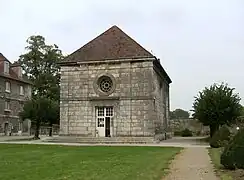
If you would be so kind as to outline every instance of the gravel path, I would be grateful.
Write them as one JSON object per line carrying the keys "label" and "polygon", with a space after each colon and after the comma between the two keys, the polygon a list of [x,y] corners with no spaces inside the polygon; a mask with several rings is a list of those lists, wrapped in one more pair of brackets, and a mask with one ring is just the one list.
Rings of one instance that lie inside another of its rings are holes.
{"label": "gravel path", "polygon": [[207,148],[201,147],[190,147],[185,149],[178,155],[176,157],[173,161],[170,167],[170,172],[167,177],[163,179],[166,180],[218,180],[218,179],[215,174],[213,169],[213,165],[211,163],[210,157],[209,157]]}

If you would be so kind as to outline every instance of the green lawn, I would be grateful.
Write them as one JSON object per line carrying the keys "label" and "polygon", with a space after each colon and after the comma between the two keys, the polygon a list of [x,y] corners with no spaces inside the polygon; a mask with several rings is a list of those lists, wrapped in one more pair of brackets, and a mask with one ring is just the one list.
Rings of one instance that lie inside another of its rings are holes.
{"label": "green lawn", "polygon": [[168,166],[170,161],[182,148],[142,147],[108,147],[104,146],[82,147],[60,146],[56,145],[20,145],[0,144],[0,179],[15,180],[123,180],[160,180]]}
{"label": "green lawn", "polygon": [[223,167],[220,162],[221,150],[221,148],[210,148],[209,150],[209,154],[211,158],[213,163],[218,175],[220,176],[221,180],[233,180],[233,179],[229,173],[223,169]]}

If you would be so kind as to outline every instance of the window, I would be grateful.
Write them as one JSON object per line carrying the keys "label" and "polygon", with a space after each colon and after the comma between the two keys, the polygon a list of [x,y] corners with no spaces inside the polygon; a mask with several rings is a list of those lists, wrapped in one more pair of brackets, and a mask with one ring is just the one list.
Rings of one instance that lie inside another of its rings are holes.
{"label": "window", "polygon": [[110,91],[111,91],[112,87],[113,87],[113,83],[111,79],[112,78],[106,77],[108,76],[103,76],[100,80],[100,81],[99,85],[101,90],[106,93]]}
{"label": "window", "polygon": [[98,116],[104,116],[104,107],[98,107]]}
{"label": "window", "polygon": [[113,116],[113,107],[107,107],[106,110],[106,116]]}
{"label": "window", "polygon": [[98,127],[104,127],[104,118],[98,118]]}
{"label": "window", "polygon": [[18,73],[18,77],[22,78],[22,70],[23,72],[22,67],[19,67]]}
{"label": "window", "polygon": [[4,73],[9,74],[9,63],[10,62],[6,61],[4,63]]}
{"label": "window", "polygon": [[24,90],[23,86],[20,86],[20,95],[24,95]]}
{"label": "window", "polygon": [[10,110],[10,102],[9,101],[5,101],[5,110]]}
{"label": "window", "polygon": [[5,84],[5,90],[6,92],[10,92],[10,82],[6,81]]}
{"label": "window", "polygon": [[22,111],[24,106],[24,102],[22,101],[20,101],[19,104],[19,110]]}
{"label": "window", "polygon": [[22,131],[23,127],[23,122],[21,121],[19,121],[19,131]]}
{"label": "window", "polygon": [[112,117],[113,115],[113,107],[97,107],[97,116],[100,117],[104,117],[104,116],[108,117]]}

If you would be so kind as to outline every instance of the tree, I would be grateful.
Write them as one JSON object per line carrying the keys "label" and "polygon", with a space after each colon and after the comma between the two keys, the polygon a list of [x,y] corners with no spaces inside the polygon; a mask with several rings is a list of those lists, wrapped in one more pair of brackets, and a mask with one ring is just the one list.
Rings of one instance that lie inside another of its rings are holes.
{"label": "tree", "polygon": [[57,121],[57,120],[59,117],[59,108],[56,102],[57,101],[52,100],[48,98],[39,96],[35,96],[35,98],[33,98],[25,103],[23,109],[23,111],[19,114],[22,120],[29,119],[31,119],[32,125],[36,126],[35,127],[35,132],[34,139],[39,139],[39,131],[41,124],[43,124],[47,122],[52,122]]}
{"label": "tree", "polygon": [[230,125],[235,122],[237,118],[241,115],[242,107],[240,104],[240,100],[241,100],[238,94],[234,93],[235,88],[231,88],[226,84],[222,83],[219,85],[215,84],[211,85],[208,89],[207,87],[194,98],[193,109],[193,117],[197,119],[205,125],[210,127],[210,136],[212,137],[215,132],[219,129],[219,127],[225,124]]}
{"label": "tree", "polygon": [[52,126],[53,124],[57,124],[59,121],[60,115],[60,111],[59,102],[52,100],[50,100],[48,101],[50,109],[47,112],[47,116],[46,121],[49,125],[50,129],[49,132],[49,136],[52,136]]}
{"label": "tree", "polygon": [[[47,103],[45,99],[49,99],[51,104],[49,106],[54,109],[48,109],[46,113],[50,113],[44,115],[49,118],[44,119],[49,121],[50,122],[46,122],[52,127],[52,123],[58,123],[59,118],[57,116],[59,113],[59,101],[60,85],[59,87],[60,81],[60,68],[58,63],[63,59],[62,51],[58,47],[57,45],[46,45],[44,37],[38,35],[36,36],[32,36],[27,39],[28,46],[26,48],[27,52],[19,57],[19,62],[21,65],[26,76],[31,80],[33,84],[32,91],[32,96],[33,100],[26,105],[24,110],[24,114],[26,114],[31,117],[31,121],[34,121],[36,125],[36,128],[39,128],[41,122],[45,120],[43,119],[39,119],[39,117],[33,117],[38,114],[42,110],[34,111],[32,106],[32,104],[37,106],[44,105],[41,103]],[[50,128],[49,135],[52,135],[52,128]],[[39,134],[39,129],[36,129],[36,134],[40,135]],[[36,112],[32,116],[33,111]]]}
{"label": "tree", "polygon": [[241,116],[244,116],[244,106],[242,106],[242,111]]}
{"label": "tree", "polygon": [[60,72],[60,68],[58,63],[63,59],[62,51],[58,47],[57,45],[46,45],[44,37],[38,35],[36,36],[32,36],[27,39],[28,46],[26,48],[27,52],[19,57],[19,61],[22,67],[25,74],[33,83],[33,87],[32,96],[43,96],[59,101],[59,94]]}
{"label": "tree", "polygon": [[175,109],[174,111],[170,111],[170,119],[188,119],[190,115],[189,112],[181,109]]}

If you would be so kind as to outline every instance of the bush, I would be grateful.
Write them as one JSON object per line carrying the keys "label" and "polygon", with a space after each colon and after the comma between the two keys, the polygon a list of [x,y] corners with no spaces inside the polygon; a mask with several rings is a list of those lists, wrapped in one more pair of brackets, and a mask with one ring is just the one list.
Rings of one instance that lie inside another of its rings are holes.
{"label": "bush", "polygon": [[181,136],[182,132],[183,131],[174,131],[174,136]]}
{"label": "bush", "polygon": [[236,168],[240,169],[244,169],[244,129],[241,129],[233,138],[225,148],[221,156],[221,163],[225,168],[230,169],[236,169]]}
{"label": "bush", "polygon": [[184,137],[189,137],[193,136],[193,135],[192,131],[187,128],[185,129],[181,132],[181,136]]}
{"label": "bush", "polygon": [[210,140],[210,145],[212,148],[216,148],[223,147],[226,145],[227,145],[230,140],[231,135],[230,131],[227,126],[222,126],[213,136]]}

